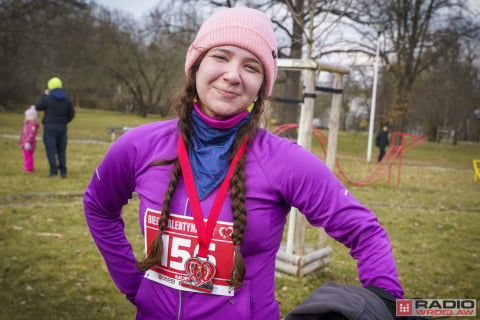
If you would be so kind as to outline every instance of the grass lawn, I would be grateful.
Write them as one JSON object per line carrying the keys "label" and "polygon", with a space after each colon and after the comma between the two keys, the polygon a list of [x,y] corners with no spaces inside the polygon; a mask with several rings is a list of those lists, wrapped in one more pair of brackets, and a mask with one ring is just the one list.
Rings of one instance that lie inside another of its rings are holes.
{"label": "grass lawn", "polygon": [[[69,173],[68,179],[47,178],[48,166],[42,141],[38,142],[35,154],[35,173],[29,174],[23,173],[23,155],[11,135],[20,134],[24,114],[0,112],[0,257],[0,319],[134,319],[135,310],[114,285],[88,232],[83,215],[82,194],[96,166],[108,148],[110,136],[106,126],[127,126],[132,127],[160,119],[154,116],[143,118],[116,112],[78,109],[76,117],[69,127],[69,142],[67,154]],[[462,143],[455,146],[445,143],[424,143],[404,154],[400,185],[396,186],[397,173],[396,166],[392,172],[392,183],[388,186],[386,176],[370,186],[348,185],[349,191],[360,201],[374,211],[389,234],[406,298],[465,298],[480,299],[480,182],[473,182],[472,159],[480,159],[480,143]],[[328,267],[300,279],[284,274],[278,276],[276,292],[283,316],[317,288],[327,281],[358,285],[355,261],[349,256],[348,249],[330,239],[327,244],[334,249]],[[358,180],[368,175],[376,164],[366,162],[367,133],[340,132],[336,158],[349,179]],[[143,243],[138,224],[137,211],[138,202],[135,198],[125,208],[126,232],[136,252],[142,255]],[[318,229],[307,228],[307,242],[316,243],[318,235]],[[319,143],[314,140],[312,146],[314,152],[324,159]],[[77,140],[99,140],[100,143],[86,142]]]}

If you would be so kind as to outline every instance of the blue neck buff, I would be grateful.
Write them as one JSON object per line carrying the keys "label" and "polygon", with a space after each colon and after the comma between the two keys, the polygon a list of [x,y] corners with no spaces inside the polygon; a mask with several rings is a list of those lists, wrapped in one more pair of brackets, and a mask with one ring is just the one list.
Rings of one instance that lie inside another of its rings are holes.
{"label": "blue neck buff", "polygon": [[194,109],[192,113],[192,122],[194,133],[191,140],[192,143],[188,151],[189,158],[199,199],[202,200],[220,184],[224,179],[227,173],[229,166],[229,160],[231,152],[231,147],[235,139],[236,134],[239,128],[243,126],[249,119],[250,113],[246,110],[226,120],[218,120],[205,115],[200,109],[196,101],[194,103]]}

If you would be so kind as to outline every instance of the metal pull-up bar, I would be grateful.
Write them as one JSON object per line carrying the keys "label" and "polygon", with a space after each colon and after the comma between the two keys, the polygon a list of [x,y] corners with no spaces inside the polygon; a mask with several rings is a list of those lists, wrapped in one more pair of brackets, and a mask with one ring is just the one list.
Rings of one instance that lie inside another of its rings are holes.
{"label": "metal pull-up bar", "polygon": [[308,69],[317,70],[327,71],[332,73],[336,73],[344,75],[350,73],[349,69],[342,66],[330,63],[324,62],[318,62],[314,60],[308,59],[278,59],[277,67],[286,70],[304,70]]}

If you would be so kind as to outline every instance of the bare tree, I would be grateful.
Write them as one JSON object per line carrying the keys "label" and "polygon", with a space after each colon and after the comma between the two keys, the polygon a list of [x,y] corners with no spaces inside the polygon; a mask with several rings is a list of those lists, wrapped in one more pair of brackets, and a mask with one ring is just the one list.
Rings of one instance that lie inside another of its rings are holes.
{"label": "bare tree", "polygon": [[20,104],[22,108],[36,99],[44,87],[46,79],[54,73],[68,78],[70,74],[73,54],[85,37],[83,26],[90,23],[83,23],[89,14],[89,7],[82,1],[76,0],[63,1],[5,0],[0,2],[0,61],[0,104],[11,109]]}
{"label": "bare tree", "polygon": [[[184,53],[191,37],[191,33],[186,26],[195,25],[196,21],[192,20],[191,11],[186,11],[184,7],[172,12],[171,7],[159,7],[153,10],[145,21],[145,25],[139,27],[136,21],[118,15],[114,24],[120,26],[122,31],[111,34],[103,46],[110,46],[109,60],[103,60],[103,65],[126,90],[130,96],[133,112],[145,117],[150,112],[160,113],[163,117],[169,113],[169,106],[164,102],[173,89],[180,84],[183,73],[184,55],[178,52]],[[185,22],[185,27],[180,22]]]}
{"label": "bare tree", "polygon": [[[470,36],[477,32],[479,27],[467,9],[465,1],[461,0],[416,0],[402,1],[390,0],[386,1],[370,0],[364,0],[364,6],[370,10],[365,11],[366,20],[373,22],[383,17],[387,19],[384,35],[382,58],[394,80],[394,97],[391,103],[389,117],[395,129],[403,131],[407,124],[407,113],[411,106],[413,85],[416,79],[426,70],[437,62],[444,53],[453,43],[453,39]],[[359,45],[367,52],[372,52],[372,45]]]}
{"label": "bare tree", "polygon": [[[327,40],[331,35],[342,19],[353,19],[352,11],[354,0],[290,0],[234,1],[204,0],[208,5],[229,7],[242,4],[263,11],[270,17],[276,28],[279,50],[278,54],[279,58],[286,58],[299,59],[303,58],[314,59],[320,59],[327,45]],[[277,89],[274,88],[273,95],[278,95],[282,98],[297,100],[303,98],[303,91],[300,71],[285,71],[279,75]],[[276,117],[279,123],[297,122],[299,111],[298,107],[287,104],[278,103]]]}
{"label": "bare tree", "polygon": [[471,132],[475,132],[474,112],[480,100],[480,68],[474,64],[478,57],[478,41],[474,47],[471,42],[466,42],[459,39],[455,42],[449,39],[445,41],[451,44],[445,51],[443,55],[434,65],[421,75],[414,85],[412,99],[412,107],[409,111],[408,115],[410,127],[422,125],[429,140],[436,141],[440,138],[439,131],[447,132],[447,138],[453,137],[452,142],[456,143],[457,139],[463,140],[472,139]]}

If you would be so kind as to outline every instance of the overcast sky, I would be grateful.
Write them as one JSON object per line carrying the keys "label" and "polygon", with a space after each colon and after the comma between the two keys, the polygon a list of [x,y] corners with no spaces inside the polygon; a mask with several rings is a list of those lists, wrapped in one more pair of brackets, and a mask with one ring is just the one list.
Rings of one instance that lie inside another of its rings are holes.
{"label": "overcast sky", "polygon": [[[145,14],[163,0],[139,0],[135,1],[129,0],[96,0],[96,2],[107,7],[111,9],[118,9],[122,11],[131,13],[137,18],[141,18],[143,14]],[[480,8],[480,0],[468,0],[470,7],[475,9],[477,13]]]}
{"label": "overcast sky", "polygon": [[136,18],[140,18],[147,13],[158,4],[161,0],[139,0],[135,1],[129,0],[96,0],[97,3],[110,9],[117,9],[129,13],[133,14]]}

